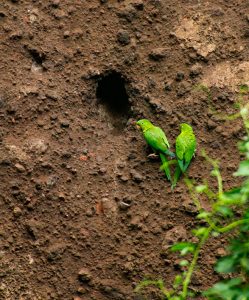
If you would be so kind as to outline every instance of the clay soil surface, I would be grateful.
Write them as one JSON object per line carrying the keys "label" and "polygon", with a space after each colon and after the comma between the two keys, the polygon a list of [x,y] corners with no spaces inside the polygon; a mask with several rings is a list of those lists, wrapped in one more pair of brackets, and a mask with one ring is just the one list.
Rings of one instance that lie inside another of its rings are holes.
{"label": "clay soil surface", "polygon": [[[212,157],[220,159],[225,188],[236,185],[232,174],[238,166],[239,156],[236,146],[238,139],[244,135],[240,120],[228,122],[218,118],[212,112],[233,113],[238,86],[249,81],[248,39],[249,35],[249,1],[237,0],[123,0],[0,0],[0,6],[0,208],[0,299],[17,300],[45,300],[49,299],[102,300],[160,299],[156,292],[150,291],[144,296],[134,294],[134,287],[143,277],[163,278],[168,288],[178,271],[179,256],[169,252],[168,247],[176,241],[191,239],[191,229],[198,224],[195,220],[196,210],[182,179],[173,193],[163,173],[159,171],[160,161],[146,158],[150,152],[133,121],[145,117],[164,128],[174,152],[174,141],[179,132],[179,123],[186,122],[193,126],[198,142],[198,150],[189,170],[189,177],[199,183],[208,176],[211,168],[200,155],[202,148]],[[206,245],[201,254],[200,265],[193,277],[191,288],[196,291],[204,290],[219,279],[212,268],[216,258],[224,253],[224,242],[219,239]],[[201,84],[210,90],[210,95],[199,88]]]}

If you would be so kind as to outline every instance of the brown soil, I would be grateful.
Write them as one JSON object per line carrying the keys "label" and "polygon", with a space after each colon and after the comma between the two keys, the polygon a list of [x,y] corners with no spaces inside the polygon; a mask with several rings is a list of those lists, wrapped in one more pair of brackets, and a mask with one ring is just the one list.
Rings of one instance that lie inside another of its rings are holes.
{"label": "brown soil", "polygon": [[[178,256],[167,251],[167,246],[176,241],[191,238],[191,230],[195,225],[195,210],[184,182],[180,181],[174,193],[159,168],[159,161],[146,158],[149,152],[140,133],[133,124],[136,119],[146,117],[165,130],[173,149],[180,122],[191,123],[198,138],[198,152],[189,170],[189,176],[198,182],[207,177],[211,169],[201,156],[200,151],[203,147],[211,157],[221,159],[225,186],[230,187],[235,184],[232,174],[237,167],[239,156],[236,150],[237,140],[244,135],[240,121],[225,122],[215,117],[210,111],[210,106],[223,113],[233,112],[237,85],[249,81],[248,41],[249,33],[249,6],[247,1],[161,0],[75,0],[71,1],[53,0],[2,0],[0,4],[1,46],[0,104],[1,120],[0,143],[0,212],[0,299],[18,300],[39,299],[118,299],[144,299],[133,292],[135,285],[145,277],[164,278],[168,287],[178,270]],[[211,270],[216,257],[223,252],[224,243],[219,239],[208,244],[202,252],[201,265],[194,275],[191,287],[195,290],[204,290],[219,278]],[[202,82],[212,90],[212,99],[194,87]],[[145,299],[158,299],[154,292],[150,292]]]}

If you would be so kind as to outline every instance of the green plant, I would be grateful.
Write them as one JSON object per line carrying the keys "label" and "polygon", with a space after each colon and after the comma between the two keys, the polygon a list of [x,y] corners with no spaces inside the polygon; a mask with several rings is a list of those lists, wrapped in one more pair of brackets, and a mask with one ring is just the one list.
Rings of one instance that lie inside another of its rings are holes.
{"label": "green plant", "polygon": [[[136,288],[137,292],[150,285],[156,286],[162,293],[163,299],[172,300],[182,300],[195,297],[189,287],[193,273],[196,268],[201,249],[210,237],[213,236],[218,238],[222,234],[237,229],[237,237],[232,240],[228,248],[229,254],[218,261],[215,270],[222,273],[236,273],[236,277],[226,281],[217,283],[210,289],[203,294],[210,300],[244,300],[249,299],[249,207],[248,203],[249,197],[249,104],[241,105],[239,114],[242,118],[246,131],[246,135],[243,141],[239,145],[239,150],[244,154],[245,158],[240,164],[238,170],[234,175],[243,177],[245,179],[241,185],[228,191],[223,191],[223,183],[218,161],[212,159],[203,151],[203,155],[213,168],[211,175],[215,177],[218,185],[215,189],[211,187],[205,179],[201,185],[195,185],[190,180],[186,179],[186,183],[189,188],[192,198],[198,210],[197,219],[202,220],[201,224],[207,224],[196,228],[192,231],[198,241],[195,243],[185,242],[177,243],[171,247],[171,251],[179,251],[182,257],[188,257],[188,259],[182,259],[180,265],[187,269],[176,276],[171,289],[166,288],[162,280],[144,280]],[[203,196],[209,200],[210,205],[210,209],[204,209],[201,204]],[[240,92],[240,104],[248,90],[244,85]],[[242,217],[236,217],[240,211]]]}
{"label": "green plant", "polygon": [[238,171],[233,175],[245,177],[245,179],[241,186],[231,191],[228,195],[226,201],[234,202],[237,206],[241,204],[243,214],[241,219],[237,221],[238,226],[238,234],[236,238],[232,239],[228,247],[229,254],[221,258],[217,263],[215,269],[218,272],[233,275],[233,273],[236,277],[216,284],[206,292],[204,294],[211,300],[245,300],[249,299],[249,208],[248,204],[249,196],[249,123],[248,118],[249,110],[248,105],[243,107],[240,112],[244,122],[247,134],[244,140],[239,145],[240,150],[245,156],[245,160],[241,161]]}

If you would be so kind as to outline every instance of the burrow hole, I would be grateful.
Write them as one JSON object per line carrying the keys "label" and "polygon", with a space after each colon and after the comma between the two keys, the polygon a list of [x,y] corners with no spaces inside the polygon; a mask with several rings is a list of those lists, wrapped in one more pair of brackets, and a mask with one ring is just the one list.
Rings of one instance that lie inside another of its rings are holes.
{"label": "burrow hole", "polygon": [[43,63],[45,59],[45,55],[44,54],[39,52],[35,49],[29,49],[29,52],[32,58],[38,65],[42,65],[42,63]]}
{"label": "burrow hole", "polygon": [[105,109],[115,130],[121,131],[125,127],[127,122],[130,117],[131,111],[131,107],[126,89],[126,85],[127,83],[125,79],[122,74],[116,71],[109,71],[109,72],[99,77],[97,85],[96,96],[99,103],[104,106]]}
{"label": "burrow hole", "polygon": [[46,58],[45,53],[42,52],[35,48],[27,46],[26,44],[24,47],[24,48],[27,52],[33,61],[35,63],[41,67],[44,62]]}

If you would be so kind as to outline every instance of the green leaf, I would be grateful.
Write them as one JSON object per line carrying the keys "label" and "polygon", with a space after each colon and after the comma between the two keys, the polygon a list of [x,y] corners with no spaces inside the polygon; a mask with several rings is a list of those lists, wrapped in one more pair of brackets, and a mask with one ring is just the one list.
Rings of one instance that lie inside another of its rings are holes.
{"label": "green leaf", "polygon": [[242,94],[247,94],[249,91],[249,86],[246,84],[244,84],[239,87],[239,92]]}
{"label": "green leaf", "polygon": [[247,107],[243,107],[240,111],[240,114],[243,116],[247,117],[248,113],[248,108]]}
{"label": "green leaf", "polygon": [[155,286],[157,287],[164,293],[166,289],[165,289],[163,280],[159,279],[160,280],[155,280],[146,279],[142,280],[137,286],[136,285],[135,292],[138,292],[143,289],[147,287],[148,286]]}
{"label": "green leaf", "polygon": [[248,152],[249,150],[249,142],[248,137],[245,141],[239,142],[238,147],[239,145],[239,150],[242,152]]}
{"label": "green leaf", "polygon": [[249,176],[249,161],[242,161],[239,166],[239,167],[238,171],[234,173],[234,176]]}
{"label": "green leaf", "polygon": [[209,228],[204,227],[200,227],[200,228],[192,230],[193,234],[198,237],[201,237],[207,233],[208,229]]}
{"label": "green leaf", "polygon": [[216,284],[211,288],[205,292],[203,293],[206,297],[207,295],[209,299],[213,299],[218,300],[218,299],[229,300],[238,299],[237,296],[240,296],[242,291],[238,288],[236,287],[239,286],[241,284],[242,280],[239,278],[233,278],[233,279],[226,281],[220,282]]}
{"label": "green leaf", "polygon": [[226,217],[231,217],[233,216],[233,212],[232,209],[226,206],[219,206],[216,208],[216,212],[217,212],[223,216]]}
{"label": "green leaf", "polygon": [[241,265],[245,270],[249,271],[249,257],[243,257],[240,259],[240,263]]}
{"label": "green leaf", "polygon": [[181,285],[183,281],[183,279],[182,275],[176,275],[176,277],[175,277],[173,285],[174,289],[175,289]]}
{"label": "green leaf", "polygon": [[181,260],[179,264],[182,268],[183,267],[189,265],[189,262],[186,260]]}
{"label": "green leaf", "polygon": [[196,246],[195,245],[195,244],[188,242],[180,242],[175,244],[171,247],[171,251],[176,252],[176,251],[180,251],[181,253],[181,255],[187,255],[185,254],[194,252]]}
{"label": "green leaf", "polygon": [[216,237],[220,236],[220,233],[215,231],[212,231],[212,236],[214,237]]}
{"label": "green leaf", "polygon": [[207,191],[208,186],[207,188],[207,185],[199,185],[195,187],[196,192],[199,193],[203,193],[206,189]]}
{"label": "green leaf", "polygon": [[229,273],[235,271],[235,262],[232,256],[227,256],[220,259],[219,260],[215,268],[216,271],[220,273]]}
{"label": "green leaf", "polygon": [[191,299],[193,299],[195,295],[196,294],[192,291],[188,291],[188,293],[187,293],[190,298],[191,296]]}
{"label": "green leaf", "polygon": [[231,205],[240,204],[242,202],[241,191],[241,187],[236,188],[230,190],[230,191],[222,193],[219,198],[219,202],[221,203],[221,207],[223,205]]}
{"label": "green leaf", "polygon": [[210,213],[206,211],[203,211],[196,216],[198,219],[205,219],[210,216],[211,216],[211,213]]}
{"label": "green leaf", "polygon": [[249,128],[249,121],[247,120],[243,122],[245,123],[244,124],[246,128]]}
{"label": "green leaf", "polygon": [[218,170],[217,169],[213,169],[215,170],[212,170],[210,174],[213,176],[217,177],[219,174]]}

